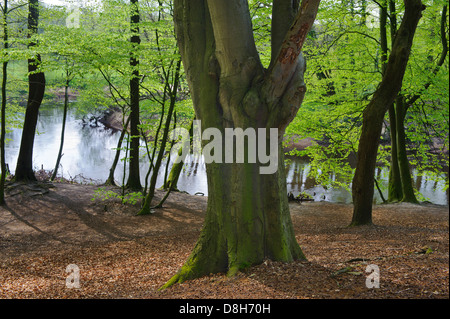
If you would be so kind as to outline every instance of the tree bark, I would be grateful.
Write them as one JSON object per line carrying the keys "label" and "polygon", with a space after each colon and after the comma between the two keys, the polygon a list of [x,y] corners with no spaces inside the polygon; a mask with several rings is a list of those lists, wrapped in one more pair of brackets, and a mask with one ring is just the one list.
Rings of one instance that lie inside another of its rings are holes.
{"label": "tree bark", "polygon": [[354,208],[351,225],[354,226],[368,224],[372,224],[372,207],[374,191],[374,178],[377,155],[383,120],[386,112],[395,99],[402,85],[402,82],[409,56],[417,24],[421,17],[421,13],[424,8],[420,0],[405,0],[405,13],[400,27],[396,35],[384,76],[372,99],[366,108],[363,113],[363,124],[359,144],[355,174],[352,185],[352,192]]}
{"label": "tree bark", "polygon": [[273,12],[278,13],[273,16],[272,22],[271,37],[271,65],[278,56],[284,37],[290,28],[293,21],[298,10],[300,0],[273,0]]}
{"label": "tree bark", "polygon": [[296,240],[291,220],[288,203],[284,170],[283,152],[280,147],[279,152],[280,159],[277,173],[269,175],[260,175],[258,166],[246,163],[242,164],[222,164],[212,163],[207,165],[208,183],[208,202],[205,222],[199,239],[188,260],[182,268],[165,286],[217,272],[225,272],[230,276],[253,265],[263,262],[265,258],[287,262],[306,259]]}
{"label": "tree bark", "polygon": [[[7,171],[5,155],[5,149],[6,127],[6,96],[7,74],[7,69],[8,63],[6,59],[2,64],[2,81],[1,92],[2,96],[1,103],[1,122],[0,145],[0,152],[1,156],[0,163],[1,168],[0,183],[0,205],[2,206],[6,204],[4,191]],[[7,15],[8,11],[8,1],[4,0],[3,8],[3,17],[2,21],[3,29],[3,47],[5,51],[9,48],[8,35]]]}
{"label": "tree bark", "polygon": [[[183,152],[183,147],[187,147],[184,144],[179,150],[177,154],[177,156],[171,169],[169,175],[167,179],[164,183],[163,188],[169,190],[177,190],[177,187],[178,179],[182,170],[187,152]],[[194,120],[192,120],[190,125],[189,134],[190,134],[189,149],[192,145],[193,135],[193,128]]]}
{"label": "tree bark", "polygon": [[140,18],[138,6],[138,0],[131,0],[130,7],[131,5],[131,20],[130,22],[132,35],[130,40],[132,48],[130,55],[130,66],[132,69],[132,76],[130,80],[130,129],[131,138],[130,145],[129,176],[128,175],[127,187],[132,190],[141,190],[142,186],[140,180],[139,145],[140,147],[140,134],[138,126],[140,121],[139,116],[140,109],[139,104],[140,93],[139,90],[139,82],[140,80],[138,66],[139,68],[138,47],[140,43],[139,28],[139,24]]}
{"label": "tree bark", "polygon": [[[156,185],[158,173],[160,167],[163,159],[170,128],[170,124],[174,110],[175,106],[178,87],[180,79],[181,60],[179,60],[176,66],[174,77],[174,82],[170,89],[170,104],[163,133],[161,146],[160,146],[157,158],[153,169],[153,173],[151,177],[148,193],[146,194],[145,199],[143,205],[141,209],[138,213],[138,215],[146,215],[151,213],[151,205],[155,192]],[[155,148],[156,146],[156,139],[155,141]]]}
{"label": "tree bark", "polygon": [[397,132],[396,140],[397,148],[397,157],[402,189],[402,195],[401,202],[419,203],[415,195],[413,186],[409,161],[406,150],[406,143],[405,120],[407,109],[406,111],[402,95],[399,95],[395,104],[396,108]]}
{"label": "tree bark", "polygon": [[120,158],[120,155],[122,147],[123,140],[127,131],[131,118],[129,116],[127,120],[124,125],[123,123],[123,128],[119,137],[118,142],[116,149],[116,153],[113,162],[109,171],[109,175],[107,179],[104,184],[107,185],[116,186],[115,179],[114,177],[116,168]]}
{"label": "tree bark", "polygon": [[[38,68],[41,61],[41,57],[38,53],[35,57],[28,59],[29,85],[29,90],[28,99],[24,122],[20,148],[16,167],[15,176],[15,181],[36,181],[33,169],[33,154],[34,140],[38,117],[39,109],[44,96],[45,88],[45,76],[43,72],[39,72]],[[37,33],[38,28],[39,8],[38,0],[30,0],[29,4],[28,27],[28,37],[30,38]],[[31,40],[28,47],[32,47],[37,45]]]}
{"label": "tree bark", "polygon": [[398,158],[397,154],[398,150],[397,143],[397,122],[395,109],[395,105],[393,103],[389,108],[390,138],[391,136],[391,156],[389,172],[388,189],[388,202],[396,202],[400,201],[403,197],[402,188]]}
{"label": "tree bark", "polygon": [[[400,201],[402,198],[402,187],[400,173],[397,156],[397,124],[395,108],[395,104],[394,103],[389,106],[388,114],[389,114],[390,133],[391,141],[391,155],[388,186],[388,202]],[[382,50],[381,59],[382,66],[381,68],[383,77],[386,71],[388,56],[387,27],[387,19],[388,15],[387,10],[387,4],[388,0],[384,0],[380,9],[380,34],[381,52]],[[391,37],[391,46],[393,46],[396,30],[397,32],[396,22],[395,5],[389,0],[390,15],[391,21],[390,25]]]}
{"label": "tree bark", "polygon": [[[391,130],[392,156],[389,179],[389,201],[400,201],[405,202],[418,203],[414,190],[409,162],[406,149],[406,143],[405,120],[409,107],[418,100],[424,91],[431,85],[432,81],[430,77],[430,80],[426,82],[420,92],[409,97],[406,97],[400,94],[397,98],[395,105],[389,110]],[[440,58],[431,75],[435,76],[443,64],[448,54],[448,48],[445,29],[447,18],[447,5],[444,4],[441,15],[440,28],[442,48]],[[390,0],[391,32],[393,39],[397,29],[396,24],[395,2]]]}
{"label": "tree bark", "polygon": [[69,79],[69,75],[67,71],[66,76],[65,90],[64,103],[63,118],[62,125],[60,141],[60,145],[54,170],[50,179],[52,182],[56,178],[61,159],[63,155],[62,153],[64,144],[65,132],[66,123],[68,108],[69,101],[68,92],[70,80]]}
{"label": "tree bark", "polygon": [[[246,128],[278,129],[277,143],[278,165],[274,174],[260,174],[261,162],[253,163],[247,160],[243,163],[226,163],[223,159],[227,154],[222,155],[222,162],[206,163],[208,187],[208,202],[204,227],[193,251],[183,267],[163,288],[173,284],[212,273],[223,272],[233,275],[238,271],[260,263],[266,258],[287,262],[306,258],[294,235],[287,198],[283,150],[280,143],[286,127],[296,114],[305,93],[303,78],[306,63],[301,55],[301,48],[317,12],[319,0],[304,1],[285,32],[277,54],[274,58],[269,69],[265,70],[262,66],[254,43],[247,1],[234,0],[230,1],[176,0],[174,6],[176,34],[193,101],[197,119],[201,120],[202,130],[215,127],[224,137],[226,128]],[[282,11],[274,10],[272,16],[275,21],[281,21]],[[247,154],[249,144],[245,145],[243,152]]]}

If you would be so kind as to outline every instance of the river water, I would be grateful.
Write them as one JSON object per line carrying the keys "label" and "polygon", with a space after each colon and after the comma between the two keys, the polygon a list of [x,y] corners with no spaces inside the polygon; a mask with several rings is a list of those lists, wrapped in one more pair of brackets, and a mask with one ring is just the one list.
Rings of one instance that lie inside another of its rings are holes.
{"label": "river water", "polygon": [[[84,125],[80,118],[73,111],[69,110],[63,153],[59,170],[59,176],[80,182],[100,184],[106,180],[115,155],[115,149],[120,134],[102,126],[92,127],[88,124]],[[40,169],[53,170],[59,148],[62,120],[62,106],[57,106],[41,107],[33,154],[33,161],[36,170]],[[286,167],[288,192],[291,191],[295,195],[301,192],[305,192],[313,196],[316,201],[321,200],[340,203],[351,203],[351,193],[344,188],[325,188],[315,183],[314,179],[308,177],[308,172],[311,168],[309,161],[302,159],[291,159]],[[205,166],[200,156],[191,155],[187,160],[178,182],[178,188],[191,194],[200,193],[207,195],[207,188]],[[435,204],[448,205],[448,192],[444,190],[444,180],[435,181],[428,176],[417,176],[416,171],[413,172],[414,185],[427,200]],[[6,159],[12,174],[14,174],[21,137],[21,129],[15,129],[7,135],[8,140],[5,151]],[[381,182],[386,188],[388,172],[388,168],[377,168],[377,175],[381,178]],[[115,174],[116,181],[120,184],[123,178],[123,161],[118,164]],[[141,164],[142,185],[148,168],[147,157],[143,157]],[[163,184],[164,170],[162,169],[158,179],[157,188]],[[375,197],[375,202],[380,203],[381,199],[377,191]]]}

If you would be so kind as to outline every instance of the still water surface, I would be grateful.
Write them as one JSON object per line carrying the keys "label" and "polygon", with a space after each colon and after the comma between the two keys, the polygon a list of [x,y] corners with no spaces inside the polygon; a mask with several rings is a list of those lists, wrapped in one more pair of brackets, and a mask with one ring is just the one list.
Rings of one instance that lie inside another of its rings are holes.
{"label": "still water surface", "polygon": [[[58,174],[66,178],[84,182],[103,183],[108,176],[110,167],[113,161],[120,132],[115,132],[102,126],[92,127],[83,124],[80,117],[76,116],[73,111],[69,111],[65,137],[63,155]],[[33,154],[33,162],[36,169],[53,170],[59,146],[62,121],[62,107],[41,107]],[[295,196],[302,191],[314,196],[314,200],[322,200],[343,203],[351,203],[351,193],[344,188],[326,188],[316,184],[314,180],[308,177],[308,173],[311,167],[308,161],[303,159],[293,159],[286,165],[287,181],[287,187]],[[207,194],[206,172],[202,157],[191,155],[187,160],[178,182],[178,188],[191,194],[199,192]],[[448,205],[448,192],[444,191],[444,180],[435,181],[426,176],[418,176],[413,170],[413,177],[416,189],[433,204]],[[15,129],[7,135],[8,141],[5,154],[11,173],[15,170],[21,136],[21,129]],[[383,184],[387,186],[388,168],[377,168],[377,176],[381,177]],[[120,185],[123,177],[123,163],[119,162],[115,174],[116,180]],[[141,162],[142,185],[148,168],[148,162],[145,156]],[[157,188],[163,184],[164,170],[162,169],[158,179]],[[375,202],[382,202],[379,195],[376,191]]]}

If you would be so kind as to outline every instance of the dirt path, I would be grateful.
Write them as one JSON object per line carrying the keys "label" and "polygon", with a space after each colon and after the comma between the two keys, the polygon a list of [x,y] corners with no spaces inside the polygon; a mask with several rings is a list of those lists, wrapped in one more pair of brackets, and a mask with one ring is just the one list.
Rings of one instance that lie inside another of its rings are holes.
{"label": "dirt path", "polygon": [[[138,208],[113,201],[92,201],[96,186],[65,184],[56,184],[44,194],[30,190],[7,197],[7,207],[0,208],[0,298],[402,298],[449,298],[449,213],[448,206],[397,204],[375,206],[374,222],[377,226],[349,228],[352,206],[319,202],[291,204],[291,214],[298,240],[309,261],[286,264],[268,261],[232,278],[220,274],[212,275],[175,286],[161,292],[157,289],[166,282],[186,260],[198,237],[203,221],[207,198],[173,192],[164,208],[149,216],[134,216]],[[80,271],[80,289],[66,288],[66,266],[76,264]],[[371,264],[379,266],[380,288],[366,288],[366,267]]]}

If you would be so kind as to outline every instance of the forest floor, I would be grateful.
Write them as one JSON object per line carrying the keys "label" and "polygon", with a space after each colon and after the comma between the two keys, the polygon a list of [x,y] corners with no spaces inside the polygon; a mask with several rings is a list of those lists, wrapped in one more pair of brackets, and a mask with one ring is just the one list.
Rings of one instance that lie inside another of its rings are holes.
{"label": "forest floor", "polygon": [[[91,200],[98,186],[56,183],[45,191],[32,186],[22,186],[9,191],[6,207],[0,207],[0,298],[189,298],[193,299],[208,298],[265,298],[282,299],[293,298],[332,299],[351,298],[360,299],[449,298],[449,206],[400,204],[376,205],[373,214],[374,226],[350,227],[352,205],[318,202],[290,203],[291,213],[297,239],[309,261],[286,263],[268,261],[230,278],[223,274],[216,274],[179,284],[162,291],[157,290],[182,266],[195,244],[202,226],[207,197],[189,195],[184,193],[172,193],[164,207],[147,216],[135,216],[139,206],[121,204],[115,200]],[[66,286],[66,267],[74,263],[79,267],[80,287],[71,289]],[[368,265],[378,265],[380,288],[367,288],[366,281],[373,282],[373,271],[365,272]],[[157,191],[157,197],[161,198],[163,192]]]}

